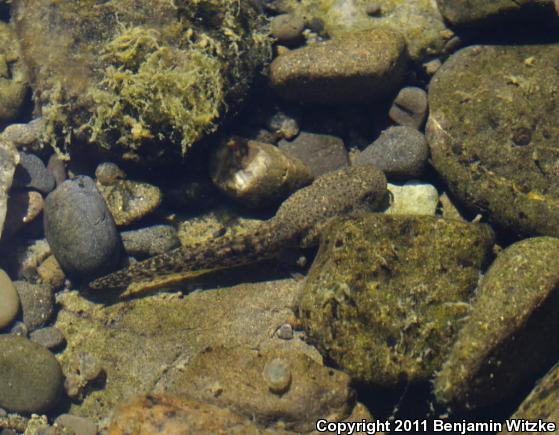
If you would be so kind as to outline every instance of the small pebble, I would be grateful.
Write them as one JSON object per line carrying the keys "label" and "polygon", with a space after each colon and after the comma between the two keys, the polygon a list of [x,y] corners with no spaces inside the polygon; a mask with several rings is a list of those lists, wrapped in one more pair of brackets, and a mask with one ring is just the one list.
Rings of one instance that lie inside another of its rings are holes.
{"label": "small pebble", "polygon": [[98,431],[96,423],[90,419],[69,414],[62,414],[56,418],[55,423],[65,428],[73,431],[77,435],[97,435]]}
{"label": "small pebble", "polygon": [[45,199],[44,220],[45,235],[54,255],[64,271],[70,275],[74,274],[81,277],[90,278],[112,271],[118,266],[121,250],[121,241],[111,214],[103,198],[98,191],[92,178],[81,176],[71,180],[67,180],[58,187]]}
{"label": "small pebble", "polygon": [[15,281],[14,283],[20,298],[23,316],[23,321],[31,332],[44,326],[50,319],[54,311],[54,295],[51,287],[45,284],[32,284],[26,281]]}
{"label": "small pebble", "polygon": [[64,383],[64,387],[68,396],[74,399],[82,399],[86,388],[89,384],[99,378],[104,372],[104,370],[99,360],[93,354],[86,352],[81,352],[65,367],[66,373],[66,377]]}
{"label": "small pebble", "polygon": [[434,216],[436,212],[439,199],[438,191],[433,185],[426,183],[412,180],[402,184],[398,184],[388,183],[388,189],[392,196],[392,202],[389,207],[384,214],[396,214],[425,215]]}
{"label": "small pebble", "polygon": [[29,330],[25,323],[20,321],[16,321],[10,330],[10,334],[19,335],[17,336],[27,337],[29,333]]}
{"label": "small pebble", "polygon": [[12,124],[6,127],[2,133],[2,137],[7,140],[12,142],[17,148],[33,148],[36,143],[40,141],[45,125],[43,118],[37,118],[26,124]]}
{"label": "small pebble", "polygon": [[291,383],[291,371],[288,364],[283,360],[279,358],[274,359],[265,365],[263,372],[263,375],[269,389],[272,393],[280,395],[283,394],[289,390]]}
{"label": "small pebble", "polygon": [[299,123],[296,118],[290,116],[282,112],[277,112],[268,120],[267,125],[270,129],[276,133],[280,137],[289,140],[293,139],[298,134],[300,130]]}
{"label": "small pebble", "polygon": [[394,101],[389,111],[389,115],[392,120],[398,124],[403,126],[407,126],[418,129],[424,124],[427,114],[427,108],[428,104],[427,99],[427,94],[423,89],[416,87],[406,87],[401,89]]}
{"label": "small pebble", "polygon": [[347,166],[349,162],[347,151],[341,138],[331,135],[314,133],[303,131],[292,141],[281,140],[278,145],[280,149],[290,154],[306,163],[311,169],[315,177],[319,176],[328,172]]}
{"label": "small pebble", "polygon": [[277,333],[278,338],[286,340],[291,340],[293,337],[293,330],[292,326],[288,323],[284,323],[278,328]]}
{"label": "small pebble", "polygon": [[372,165],[383,171],[389,179],[396,180],[404,180],[421,176],[426,165],[429,154],[429,149],[424,135],[415,129],[406,126],[391,127],[381,133],[380,137],[354,158],[354,165]]}
{"label": "small pebble", "polygon": [[10,195],[8,202],[8,206],[5,224],[6,237],[16,233],[28,223],[32,221],[42,212],[44,205],[44,201],[42,196],[39,192],[33,191],[29,191],[25,192],[16,192]]}
{"label": "small pebble", "polygon": [[365,11],[367,15],[372,16],[377,16],[381,14],[381,7],[379,3],[373,1],[369,1],[365,6]]}
{"label": "small pebble", "polygon": [[302,41],[302,36],[305,25],[304,20],[297,16],[286,14],[275,16],[271,21],[270,26],[270,34],[277,39],[279,43],[287,45],[294,45]]}
{"label": "small pebble", "polygon": [[423,64],[423,67],[425,71],[429,76],[433,76],[439,69],[442,65],[442,63],[440,59],[434,59],[432,60],[427,62]]}
{"label": "small pebble", "polygon": [[0,368],[0,406],[8,411],[30,413],[41,413],[50,409],[57,403],[62,393],[63,377],[61,367],[53,354],[43,347],[24,338],[13,335],[0,335]]}
{"label": "small pebble", "polygon": [[19,312],[20,304],[19,296],[15,287],[10,278],[4,270],[0,269],[0,330],[1,330],[9,326],[15,319]]}
{"label": "small pebble", "polygon": [[37,268],[37,273],[43,283],[51,285],[54,289],[58,289],[62,287],[66,278],[65,274],[60,265],[54,256],[50,254]]}
{"label": "small pebble", "polygon": [[54,189],[56,183],[53,175],[48,170],[40,158],[32,154],[21,152],[19,153],[20,159],[19,163],[16,168],[13,181],[13,187],[20,188],[28,188],[37,190],[43,193],[48,193]]}
{"label": "small pebble", "polygon": [[65,341],[65,337],[59,329],[55,327],[45,327],[34,331],[29,335],[30,340],[43,346],[49,349],[55,349],[60,347],[64,345]]}
{"label": "small pebble", "polygon": [[58,187],[61,184],[66,180],[67,176],[66,170],[64,162],[60,159],[56,153],[55,153],[50,156],[47,165],[47,169],[53,176]]}
{"label": "small pebble", "polygon": [[150,227],[127,231],[122,232],[121,235],[125,251],[130,255],[136,257],[148,257],[161,254],[179,246],[180,242],[177,232],[172,226],[166,225],[156,225]]}
{"label": "small pebble", "polygon": [[118,181],[126,178],[126,174],[114,163],[110,162],[105,162],[98,165],[95,171],[95,176],[97,181],[103,185],[108,186],[116,184]]}

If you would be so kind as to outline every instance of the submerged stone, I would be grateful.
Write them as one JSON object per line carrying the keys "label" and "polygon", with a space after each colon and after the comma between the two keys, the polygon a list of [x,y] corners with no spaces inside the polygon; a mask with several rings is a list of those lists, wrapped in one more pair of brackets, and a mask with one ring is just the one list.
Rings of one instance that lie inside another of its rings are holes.
{"label": "submerged stone", "polygon": [[270,42],[263,32],[262,18],[253,2],[232,0],[171,1],[167,0],[117,0],[108,2],[63,0],[15,0],[12,9],[25,60],[30,68],[35,99],[47,124],[47,136],[52,144],[69,149],[89,143],[102,150],[109,150],[126,159],[159,162],[166,157],[173,158],[187,153],[192,144],[217,127],[223,114],[243,99],[256,70],[268,58]]}
{"label": "submerged stone", "polygon": [[430,111],[426,132],[431,151],[432,164],[446,182],[454,195],[469,208],[488,215],[490,221],[502,228],[528,235],[559,235],[559,126],[557,122],[557,106],[559,102],[559,46],[554,45],[498,46],[473,46],[457,52],[439,70],[429,85],[429,101]]}
{"label": "submerged stone", "polygon": [[435,395],[439,401],[467,408],[474,408],[493,404],[505,398],[535,379],[559,357],[559,319],[556,314],[559,306],[559,258],[557,254],[559,247],[559,239],[548,237],[537,237],[518,242],[505,249],[497,258],[483,277],[472,305],[471,313],[460,332],[450,354],[434,383]]}
{"label": "submerged stone", "polygon": [[477,284],[480,271],[488,259],[493,241],[493,233],[487,225],[471,224],[425,216],[391,216],[369,213],[346,219],[337,219],[324,231],[319,251],[309,274],[300,305],[300,313],[307,335],[323,354],[358,381],[384,386],[394,386],[404,381],[415,382],[428,380],[441,366],[449,351],[458,330],[470,310],[469,301]]}

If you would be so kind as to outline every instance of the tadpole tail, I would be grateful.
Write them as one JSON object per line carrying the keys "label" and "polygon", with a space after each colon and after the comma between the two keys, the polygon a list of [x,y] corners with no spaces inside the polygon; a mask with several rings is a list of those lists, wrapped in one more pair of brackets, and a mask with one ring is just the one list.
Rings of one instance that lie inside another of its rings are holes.
{"label": "tadpole tail", "polygon": [[243,235],[216,238],[212,240],[190,246],[177,248],[167,252],[136,263],[128,267],[96,279],[89,284],[90,288],[95,290],[106,289],[120,289],[125,288],[137,281],[148,281],[156,278],[178,274],[185,274],[191,271],[204,270],[208,271],[239,266],[256,262],[274,256],[281,248],[282,244],[278,237],[277,228],[269,222],[256,231]]}

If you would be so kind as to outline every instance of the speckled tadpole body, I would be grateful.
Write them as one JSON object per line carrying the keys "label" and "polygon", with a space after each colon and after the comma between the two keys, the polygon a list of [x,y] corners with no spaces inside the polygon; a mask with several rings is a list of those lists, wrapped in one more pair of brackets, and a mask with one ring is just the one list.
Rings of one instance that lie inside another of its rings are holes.
{"label": "speckled tadpole body", "polygon": [[134,264],[127,268],[97,279],[89,284],[92,289],[113,288],[126,288],[131,291],[138,289],[153,288],[205,273],[209,271],[243,265],[274,256],[283,248],[290,246],[308,247],[317,244],[321,229],[333,217],[361,210],[375,210],[381,206],[386,196],[386,178],[382,172],[371,166],[345,168],[320,176],[310,185],[297,191],[282,203],[274,217],[261,223],[256,230],[248,234],[232,237],[223,237],[192,246],[181,247]]}

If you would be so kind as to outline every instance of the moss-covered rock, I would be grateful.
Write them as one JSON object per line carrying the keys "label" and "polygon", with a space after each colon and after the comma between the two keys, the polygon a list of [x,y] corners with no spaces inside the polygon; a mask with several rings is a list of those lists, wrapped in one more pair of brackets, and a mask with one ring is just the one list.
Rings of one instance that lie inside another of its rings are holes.
{"label": "moss-covered rock", "polygon": [[[516,411],[509,419],[519,420],[523,419],[532,421],[540,419],[545,422],[554,423],[559,428],[559,409],[557,405],[559,402],[559,364],[557,364],[540,380],[532,391],[520,405]],[[499,434],[517,434],[520,432],[504,430]],[[521,432],[527,435],[529,432]]]}
{"label": "moss-covered rock", "polygon": [[266,60],[269,52],[269,39],[260,32],[261,18],[251,1],[223,0],[117,0],[108,2],[97,0],[46,0],[38,3],[32,0],[14,0],[13,9],[17,30],[22,42],[25,59],[31,70],[36,102],[40,105],[47,124],[47,138],[53,143],[67,148],[77,142],[89,142],[133,160],[144,159],[160,160],[166,151],[184,155],[194,142],[215,129],[227,108],[242,99],[257,68]]}
{"label": "moss-covered rock", "polygon": [[300,306],[300,312],[306,332],[321,352],[357,380],[378,385],[393,386],[404,380],[412,382],[428,380],[439,369],[451,346],[464,317],[469,313],[469,301],[478,281],[480,270],[488,258],[493,241],[493,233],[487,225],[471,224],[425,216],[391,216],[369,213],[346,219],[337,219],[324,231],[319,251],[309,275]]}
{"label": "moss-covered rock", "polygon": [[4,124],[16,118],[20,112],[29,89],[27,70],[21,57],[19,43],[13,27],[11,24],[0,22],[0,123]]}
{"label": "moss-covered rock", "polygon": [[518,388],[535,379],[559,357],[559,319],[557,315],[559,300],[559,239],[548,237],[538,237],[521,241],[510,246],[500,254],[483,277],[472,305],[471,314],[461,330],[445,364],[435,380],[435,394],[439,401],[467,408],[474,408],[493,404],[515,392]]}
{"label": "moss-covered rock", "polygon": [[457,52],[441,67],[431,82],[429,88],[430,113],[426,131],[431,150],[432,162],[457,198],[470,208],[487,215],[492,222],[513,231],[531,235],[559,235],[559,125],[557,121],[557,106],[559,102],[559,45],[532,45],[528,46],[473,46]]}

